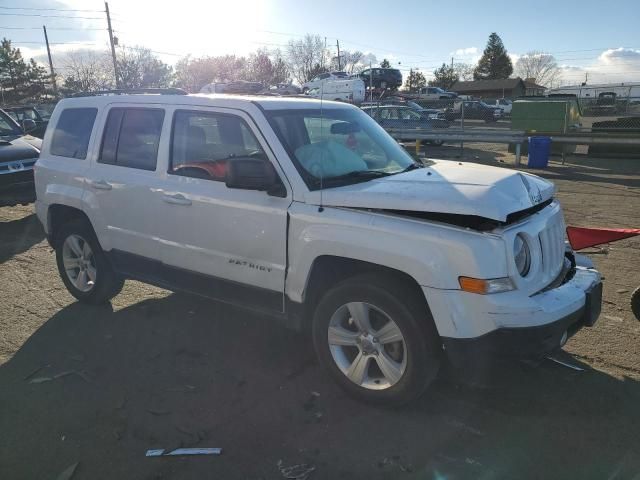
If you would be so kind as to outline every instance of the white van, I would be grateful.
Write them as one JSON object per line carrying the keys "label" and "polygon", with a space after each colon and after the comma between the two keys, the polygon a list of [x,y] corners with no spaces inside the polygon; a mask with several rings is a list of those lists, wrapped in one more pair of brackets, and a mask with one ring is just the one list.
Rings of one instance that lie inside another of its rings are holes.
{"label": "white van", "polygon": [[317,87],[313,88],[307,91],[307,95],[314,98],[322,98],[326,100],[343,101],[356,104],[360,104],[365,98],[365,85],[363,80],[354,78],[343,80],[328,81]]}

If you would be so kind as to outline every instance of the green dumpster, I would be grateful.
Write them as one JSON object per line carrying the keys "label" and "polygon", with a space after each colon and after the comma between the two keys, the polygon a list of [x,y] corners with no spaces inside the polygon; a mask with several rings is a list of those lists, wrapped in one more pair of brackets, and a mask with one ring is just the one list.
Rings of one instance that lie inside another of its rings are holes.
{"label": "green dumpster", "polygon": [[[528,136],[551,136],[575,131],[579,126],[581,119],[581,112],[576,98],[560,98],[539,97],[535,98],[521,99],[514,101],[512,109],[512,130],[524,130]],[[552,154],[569,153],[575,151],[575,145],[559,144],[552,144]],[[523,154],[527,153],[525,144],[523,146]],[[510,145],[509,151],[514,151],[515,147]]]}

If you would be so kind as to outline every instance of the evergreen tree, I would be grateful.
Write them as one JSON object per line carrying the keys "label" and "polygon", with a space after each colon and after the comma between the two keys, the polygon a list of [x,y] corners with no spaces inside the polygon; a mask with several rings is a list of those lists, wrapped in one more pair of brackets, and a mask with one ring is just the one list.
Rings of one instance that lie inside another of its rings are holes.
{"label": "evergreen tree", "polygon": [[412,70],[406,80],[405,85],[405,89],[410,92],[417,92],[420,88],[425,87],[427,83],[426,79],[422,73],[416,70]]}
{"label": "evergreen tree", "polygon": [[439,87],[445,90],[449,90],[459,79],[459,76],[454,68],[443,63],[441,67],[433,71],[434,79],[429,81],[429,86]]}
{"label": "evergreen tree", "polygon": [[501,39],[494,31],[489,37],[485,50],[474,71],[474,80],[499,79],[507,79],[513,72],[513,66]]}

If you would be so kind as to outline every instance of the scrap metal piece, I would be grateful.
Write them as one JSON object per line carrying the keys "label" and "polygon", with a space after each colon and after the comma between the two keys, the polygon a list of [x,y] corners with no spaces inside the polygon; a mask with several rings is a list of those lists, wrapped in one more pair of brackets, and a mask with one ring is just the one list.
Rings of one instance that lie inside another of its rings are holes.
{"label": "scrap metal piece", "polygon": [[222,450],[221,448],[179,448],[165,454],[165,456],[195,455],[217,455],[221,454]]}
{"label": "scrap metal piece", "polygon": [[148,457],[173,456],[196,455],[217,455],[221,454],[222,450],[221,448],[178,448],[166,453],[164,449],[153,449],[147,450],[145,456]]}
{"label": "scrap metal piece", "polygon": [[547,359],[564,366],[577,371],[584,371],[584,368],[579,367],[579,366],[564,362],[558,359],[551,356],[546,356]]}

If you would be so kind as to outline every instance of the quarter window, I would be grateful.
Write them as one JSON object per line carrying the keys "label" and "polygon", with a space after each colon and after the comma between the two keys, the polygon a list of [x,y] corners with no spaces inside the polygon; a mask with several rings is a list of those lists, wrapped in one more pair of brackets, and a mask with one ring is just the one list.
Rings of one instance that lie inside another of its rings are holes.
{"label": "quarter window", "polygon": [[218,181],[225,181],[228,163],[240,158],[267,158],[255,137],[245,122],[240,118],[233,115],[204,112],[179,111],[175,113],[172,137],[172,146],[171,163],[169,173],[179,175]]}
{"label": "quarter window", "polygon": [[88,147],[91,134],[97,113],[97,108],[70,108],[64,110],[60,115],[53,134],[50,151],[52,155],[80,159],[85,159],[87,154]]}
{"label": "quarter window", "polygon": [[158,109],[130,108],[112,108],[109,113],[105,128],[101,153],[99,162],[126,167],[152,171],[156,169],[158,148],[164,116],[164,110]]}

